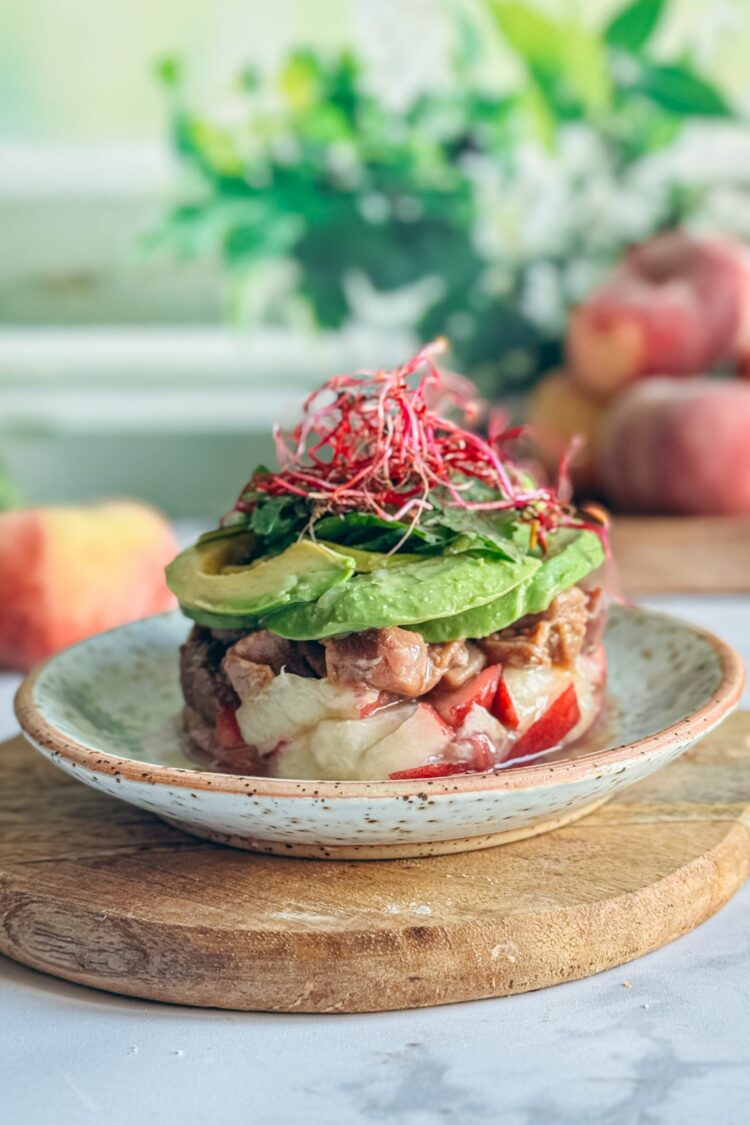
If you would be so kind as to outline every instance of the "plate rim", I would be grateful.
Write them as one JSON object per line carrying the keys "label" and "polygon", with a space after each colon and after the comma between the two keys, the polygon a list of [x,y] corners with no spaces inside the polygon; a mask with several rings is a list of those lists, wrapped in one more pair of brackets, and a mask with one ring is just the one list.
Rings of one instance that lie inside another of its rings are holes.
{"label": "plate rim", "polygon": [[[346,798],[391,798],[400,800],[419,794],[446,796],[530,789],[581,780],[597,769],[610,773],[611,768],[675,744],[690,744],[709,732],[737,706],[745,685],[745,668],[739,652],[712,632],[671,615],[639,605],[613,605],[614,611],[672,622],[702,638],[714,651],[719,661],[722,679],[706,703],[669,726],[640,739],[571,759],[546,763],[538,762],[495,773],[460,774],[448,778],[367,781],[297,780],[215,772],[143,762],[90,747],[63,732],[44,716],[33,697],[36,684],[46,670],[66,653],[89,644],[105,634],[98,633],[46,659],[25,676],[15,696],[14,710],[25,737],[42,752],[97,773],[145,784],[194,789],[229,794],[275,798],[341,799]],[[177,610],[140,619],[140,623],[173,617]],[[139,623],[132,622],[107,631],[110,636]]]}

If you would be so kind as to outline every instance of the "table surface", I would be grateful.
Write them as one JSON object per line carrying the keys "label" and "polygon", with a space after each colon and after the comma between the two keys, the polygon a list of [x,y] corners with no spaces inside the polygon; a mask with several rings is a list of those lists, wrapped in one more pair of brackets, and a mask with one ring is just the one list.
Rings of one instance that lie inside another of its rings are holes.
{"label": "table surface", "polygon": [[[368,1125],[379,1122],[431,1125],[451,1120],[464,1125],[537,1125],[704,1124],[710,1120],[729,1125],[746,1121],[750,1094],[750,883],[718,915],[677,942],[633,963],[588,979],[529,994],[420,1011],[351,1016],[249,1014],[180,1008],[115,997],[46,977],[0,957],[0,1099],[8,1125],[75,1125],[96,1120],[112,1125],[171,1123],[201,1125],[210,1119],[225,1125],[282,1125],[306,1121],[328,1125]],[[659,597],[646,603],[710,628],[738,647],[750,667],[750,597]],[[0,676],[0,737],[11,736],[17,728],[10,709],[15,678]]]}

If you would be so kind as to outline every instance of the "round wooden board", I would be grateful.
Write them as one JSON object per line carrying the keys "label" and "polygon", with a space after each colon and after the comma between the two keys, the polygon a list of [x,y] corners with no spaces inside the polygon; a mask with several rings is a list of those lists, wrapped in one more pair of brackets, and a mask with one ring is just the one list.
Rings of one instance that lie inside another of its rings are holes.
{"label": "round wooden board", "polygon": [[678,937],[711,916],[738,889],[750,871],[750,713],[741,713],[665,770],[628,789],[587,818],[552,833],[484,851],[425,859],[359,863],[275,858],[225,849],[184,835],[149,815],[96,793],[56,770],[18,739],[0,746],[0,950],[20,962],[63,978],[118,993],[176,1003],[250,1010],[352,1012],[418,1007],[521,992],[583,977],[636,958]]}

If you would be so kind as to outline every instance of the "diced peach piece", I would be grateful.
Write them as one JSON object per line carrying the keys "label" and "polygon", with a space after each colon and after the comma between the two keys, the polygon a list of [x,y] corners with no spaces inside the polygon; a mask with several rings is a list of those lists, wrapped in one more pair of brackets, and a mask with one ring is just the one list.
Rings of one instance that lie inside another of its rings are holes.
{"label": "diced peach piece", "polygon": [[86,506],[13,510],[0,514],[0,667],[25,670],[56,651],[87,636],[172,607],[175,602],[164,581],[164,568],[179,548],[167,520],[155,509],[132,500]]}
{"label": "diced peach piece", "polygon": [[599,433],[606,410],[606,403],[578,387],[564,370],[555,370],[544,376],[532,391],[529,404],[529,422],[534,432],[540,457],[546,469],[552,474],[556,472],[562,458],[575,438],[583,439],[574,452],[570,465],[571,477],[578,492],[590,491],[596,487],[596,470]]}
{"label": "diced peach piece", "polygon": [[694,237],[680,230],[656,237],[632,249],[609,278],[571,316],[566,345],[569,366],[576,382],[589,393],[606,398],[633,380],[648,375],[684,376],[703,373],[733,355],[743,316],[742,306],[747,280],[734,245],[723,240]]}
{"label": "diced peach piece", "polygon": [[308,733],[308,742],[317,765],[319,779],[358,779],[361,775],[362,762],[371,748],[402,728],[415,709],[415,704],[408,702],[377,710],[365,719],[349,720],[324,720]]}
{"label": "diced peach piece", "polygon": [[549,706],[545,711],[518,739],[511,748],[506,760],[532,755],[559,745],[574,729],[580,722],[581,714],[574,684],[571,683]]}
{"label": "diced peach piece", "polygon": [[463,762],[441,762],[428,764],[410,769],[392,772],[389,776],[389,780],[412,780],[435,779],[463,773],[470,771],[472,767]]}
{"label": "diced peach piece", "polygon": [[515,705],[504,676],[501,676],[491,710],[493,715],[501,722],[506,729],[515,730],[520,726],[520,720]]}
{"label": "diced peach piece", "polygon": [[469,681],[450,691],[436,691],[430,695],[430,702],[445,722],[454,729],[460,727],[466,717],[476,704],[489,710],[495,697],[502,667],[495,665],[485,668]]}
{"label": "diced peach piece", "polygon": [[380,698],[376,690],[358,686],[352,687],[333,684],[327,680],[304,677],[282,671],[264,689],[245,701],[237,711],[236,718],[243,738],[248,744],[256,746],[261,754],[273,754],[280,743],[289,743],[298,736],[310,731],[326,720],[356,720],[364,726],[370,720],[360,719],[361,712]]}
{"label": "diced peach piece", "polygon": [[632,387],[615,404],[603,430],[600,458],[601,483],[609,499],[622,510],[697,515],[750,514],[750,385],[739,380],[697,379],[684,384],[661,378]]}
{"label": "diced peach piece", "polygon": [[223,750],[232,749],[246,745],[243,738],[237,721],[235,708],[223,708],[218,712],[215,724],[215,733],[216,739]]}
{"label": "diced peach piece", "polygon": [[[571,681],[572,672],[562,667],[539,667],[506,667],[503,671],[502,683],[515,716],[515,726],[509,729],[525,731],[546,709],[551,701],[565,689]],[[497,717],[502,719],[496,710]]]}
{"label": "diced peach piece", "polygon": [[472,769],[480,771],[489,769],[503,761],[509,739],[506,731],[497,718],[487,709],[486,705],[475,704],[469,712],[455,736],[455,741],[451,751],[453,758],[458,761],[466,761]]}
{"label": "diced peach piece", "polygon": [[394,732],[371,747],[364,755],[361,762],[359,777],[363,779],[387,778],[395,772],[414,769],[420,766],[429,764],[444,753],[454,734],[445,724],[435,710],[428,703],[419,703],[413,713]]}

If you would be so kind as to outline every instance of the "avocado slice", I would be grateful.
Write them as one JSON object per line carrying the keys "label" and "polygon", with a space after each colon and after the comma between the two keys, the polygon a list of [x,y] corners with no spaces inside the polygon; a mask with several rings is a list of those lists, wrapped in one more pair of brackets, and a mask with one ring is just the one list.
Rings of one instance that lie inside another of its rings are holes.
{"label": "avocado slice", "polygon": [[562,529],[552,535],[549,551],[534,574],[520,585],[516,586],[493,601],[454,615],[415,624],[414,629],[429,642],[445,642],[458,639],[486,636],[506,627],[525,615],[544,611],[556,595],[574,584],[604,561],[604,552],[600,538],[593,532],[584,530]]}
{"label": "avocado slice", "polygon": [[421,555],[407,553],[397,553],[389,554],[317,540],[324,546],[338,554],[351,558],[354,562],[356,573],[368,573],[375,570],[394,567],[423,560]]}
{"label": "avocado slice", "polygon": [[200,623],[219,628],[253,627],[260,615],[281,607],[315,600],[333,587],[346,582],[354,572],[355,561],[311,540],[299,541],[277,556],[266,557],[242,566],[253,544],[253,534],[242,534],[200,542],[182,552],[166,569],[167,583],[178,599],[185,613]]}
{"label": "avocado slice", "polygon": [[399,625],[410,625],[436,613],[446,617],[495,600],[531,577],[541,565],[540,560],[529,556],[519,561],[511,561],[489,553],[465,553],[457,555],[427,558],[399,566],[383,567],[354,577],[344,585],[328,590],[316,602],[280,610],[264,619],[263,626],[281,636],[295,640],[312,640],[343,633]]}

